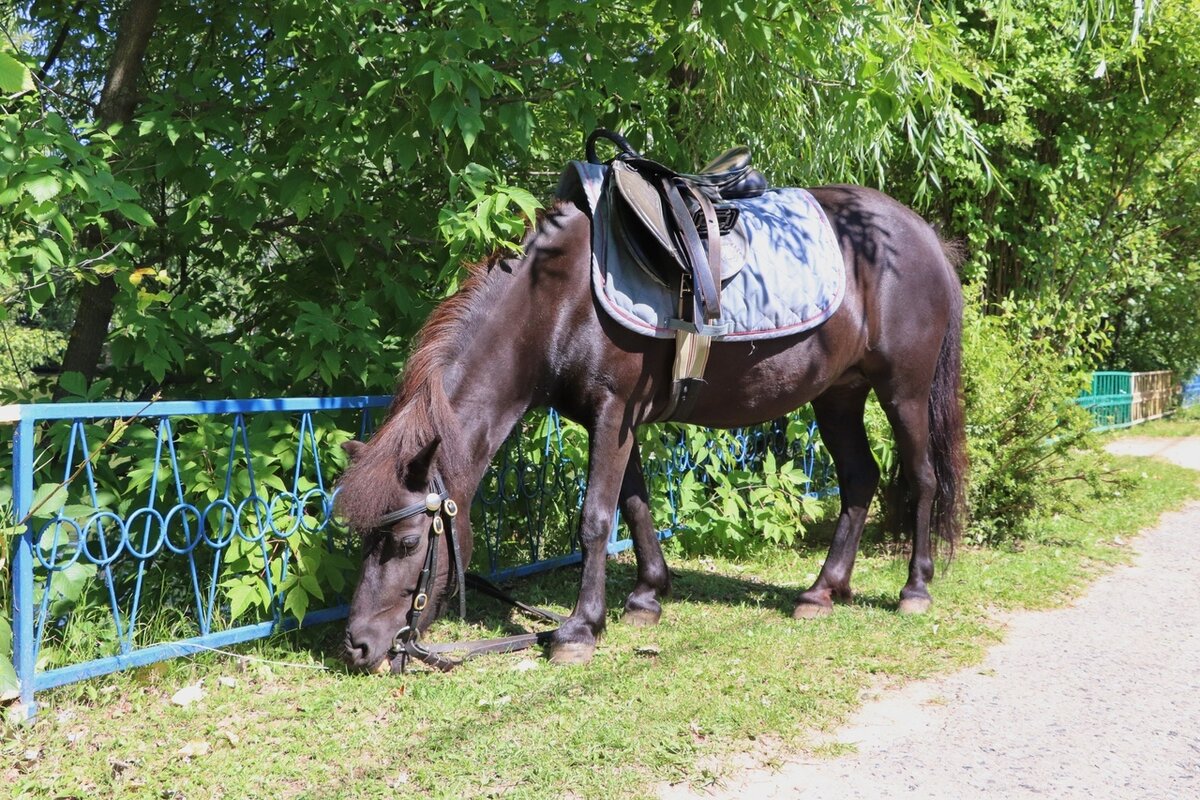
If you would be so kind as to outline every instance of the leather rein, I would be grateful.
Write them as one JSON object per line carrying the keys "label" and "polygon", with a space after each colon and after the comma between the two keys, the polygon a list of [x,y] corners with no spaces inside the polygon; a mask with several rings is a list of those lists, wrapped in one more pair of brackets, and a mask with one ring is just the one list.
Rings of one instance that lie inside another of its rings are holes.
{"label": "leather rein", "polygon": [[[420,641],[419,621],[429,602],[430,582],[436,578],[439,545],[439,539],[449,530],[450,550],[459,601],[459,617],[464,620],[466,613],[466,599],[465,590],[468,586],[516,607],[531,616],[561,624],[566,619],[558,614],[517,601],[495,585],[478,575],[466,572],[456,534],[455,521],[459,507],[450,497],[441,478],[434,474],[430,482],[430,491],[423,500],[384,515],[377,526],[383,528],[422,514],[430,515],[430,523],[426,559],[418,579],[407,624],[396,633],[389,652],[392,673],[405,673],[408,659],[414,659],[442,672],[447,672],[475,656],[487,653],[509,653],[549,642],[550,631],[468,642],[424,645]],[[461,659],[450,658],[446,653],[462,653]]]}

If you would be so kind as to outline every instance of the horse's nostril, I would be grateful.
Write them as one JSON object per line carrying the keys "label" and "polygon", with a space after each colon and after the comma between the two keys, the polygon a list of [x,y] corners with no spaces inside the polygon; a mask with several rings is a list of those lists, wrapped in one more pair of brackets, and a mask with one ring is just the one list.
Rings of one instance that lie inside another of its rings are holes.
{"label": "horse's nostril", "polygon": [[369,663],[370,648],[368,644],[364,642],[360,643],[354,642],[347,638],[345,645],[345,653],[346,659],[351,665],[362,666]]}

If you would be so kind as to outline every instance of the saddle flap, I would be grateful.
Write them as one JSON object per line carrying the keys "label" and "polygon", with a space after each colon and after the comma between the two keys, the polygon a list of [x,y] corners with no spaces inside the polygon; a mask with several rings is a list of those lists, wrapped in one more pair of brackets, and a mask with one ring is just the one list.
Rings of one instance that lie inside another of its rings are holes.
{"label": "saddle flap", "polygon": [[638,233],[630,229],[634,220],[640,232],[652,238],[665,255],[681,265],[682,260],[672,240],[661,195],[658,189],[634,168],[619,159],[611,163],[611,177],[616,190],[615,195],[622,201],[614,216],[621,224],[627,236],[634,236]]}
{"label": "saddle flap", "polygon": [[[679,252],[672,234],[661,195],[656,187],[634,167],[621,160],[614,160],[610,166],[610,183],[604,192],[608,207],[607,217],[617,239],[643,271],[664,286],[670,285],[674,277],[672,273],[686,268],[686,262]],[[721,283],[725,284],[745,266],[747,253],[747,234],[738,217],[738,208],[732,205],[717,206],[721,240]]]}

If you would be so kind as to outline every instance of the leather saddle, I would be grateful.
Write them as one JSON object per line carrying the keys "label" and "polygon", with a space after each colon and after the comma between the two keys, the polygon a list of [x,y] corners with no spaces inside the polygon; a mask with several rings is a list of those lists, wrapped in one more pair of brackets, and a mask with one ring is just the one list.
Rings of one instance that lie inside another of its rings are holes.
{"label": "leather saddle", "polygon": [[596,154],[596,142],[602,138],[615,143],[620,151],[609,163],[610,173],[601,197],[616,239],[642,269],[665,286],[679,286],[681,318],[692,323],[693,303],[689,301],[693,293],[706,326],[721,319],[720,288],[745,265],[746,233],[739,223],[737,206],[728,201],[759,196],[768,188],[764,175],[751,167],[750,151],[745,146],[731,149],[709,163],[697,174],[679,173],[634,151],[622,135],[599,128],[588,137],[586,150],[589,163],[602,164]]}

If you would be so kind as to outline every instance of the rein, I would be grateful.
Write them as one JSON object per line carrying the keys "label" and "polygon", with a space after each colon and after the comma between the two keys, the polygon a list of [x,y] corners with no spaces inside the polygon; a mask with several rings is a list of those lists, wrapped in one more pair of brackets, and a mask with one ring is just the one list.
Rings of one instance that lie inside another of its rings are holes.
{"label": "rein", "polygon": [[[466,586],[471,587],[520,609],[528,615],[560,624],[566,619],[558,614],[517,601],[498,587],[480,576],[466,572],[456,534],[455,519],[458,513],[457,504],[451,499],[441,479],[434,474],[430,482],[430,490],[424,500],[384,515],[378,523],[380,527],[391,525],[423,513],[431,516],[426,559],[417,583],[408,623],[395,634],[389,653],[392,673],[406,672],[408,659],[412,658],[442,672],[447,672],[473,657],[481,654],[513,652],[549,642],[550,632],[535,633],[468,642],[425,645],[420,643],[419,621],[429,602],[429,583],[437,575],[438,541],[448,528],[455,579],[455,589],[459,597],[459,617],[464,620],[466,613]],[[462,653],[462,659],[449,658],[445,653]]]}

